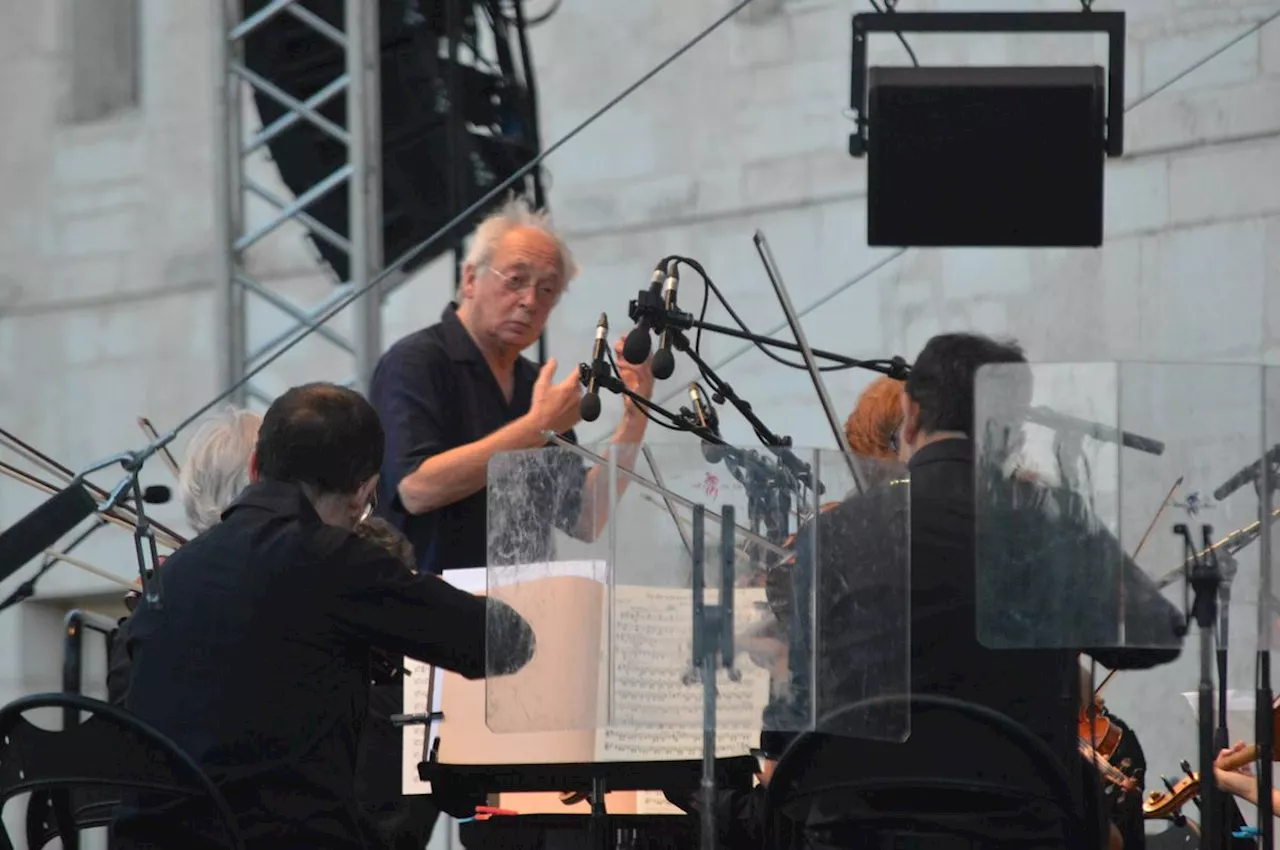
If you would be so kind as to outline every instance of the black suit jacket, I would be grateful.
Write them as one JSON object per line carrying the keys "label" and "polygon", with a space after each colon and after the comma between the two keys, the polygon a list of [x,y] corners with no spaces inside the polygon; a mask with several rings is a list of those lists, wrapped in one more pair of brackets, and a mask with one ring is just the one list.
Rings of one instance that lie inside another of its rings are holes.
{"label": "black suit jacket", "polygon": [[[247,488],[216,525],[173,554],[161,569],[161,607],[143,601],[128,623],[127,640],[132,666],[128,683],[127,708],[176,742],[211,775],[236,813],[248,849],[363,848],[377,844],[356,808],[354,788],[357,742],[367,711],[370,649],[378,646],[479,679],[502,657],[516,670],[531,656],[533,645],[527,624],[512,612],[500,621],[511,633],[494,635],[483,599],[456,589],[434,576],[415,575],[387,551],[344,530],[323,524],[298,486],[267,481]],[[115,829],[121,845],[196,848],[211,828],[185,809],[160,813],[145,799],[137,811],[122,812]],[[486,643],[501,645],[486,665]]]}
{"label": "black suit jacket", "polygon": [[[1079,682],[1074,649],[1062,649],[1057,635],[1046,632],[1013,635],[1013,627],[989,616],[1001,603],[1024,614],[1047,591],[1062,585],[1056,572],[1040,581],[1005,581],[1019,569],[1035,569],[1022,562],[977,564],[978,520],[975,509],[975,460],[971,441],[951,438],[921,448],[910,461],[910,485],[886,486],[853,498],[818,518],[817,575],[802,546],[795,573],[797,599],[809,599],[811,581],[816,581],[817,639],[811,645],[805,604],[798,605],[792,634],[794,694],[791,723],[802,727],[804,714],[825,712],[865,698],[891,693],[942,694],[987,706],[1025,725],[1059,756],[1070,778],[1080,777],[1076,727]],[[1094,580],[1109,581],[1108,569],[1121,570],[1129,592],[1123,617],[1117,610],[1099,612],[1088,633],[1097,636],[1101,624],[1121,619],[1164,631],[1143,636],[1155,649],[1094,649],[1089,653],[1111,669],[1146,668],[1174,660],[1181,645],[1172,628],[1179,613],[1123,555],[1088,567]],[[881,740],[903,729],[904,716],[868,714],[832,733]],[[1028,509],[1018,514],[1023,543],[1060,539],[1063,517]],[[983,620],[988,640],[995,629],[1008,640],[1041,641],[1041,649],[990,648],[979,639],[978,594],[996,586],[1010,593],[1004,600],[985,600]],[[842,742],[850,768],[874,776],[886,767],[886,746],[868,740],[863,758],[858,758],[858,743]],[[1092,524],[1090,533],[1100,536],[1089,552],[1118,550],[1118,542]],[[979,813],[969,829],[1002,839]],[[817,681],[810,686],[804,674],[810,656],[816,661]],[[1055,609],[1071,611],[1072,600],[1060,597]],[[1034,484],[1010,484],[1023,496]],[[911,772],[911,765],[895,764],[895,769]],[[1030,497],[1016,506],[1036,505]]]}

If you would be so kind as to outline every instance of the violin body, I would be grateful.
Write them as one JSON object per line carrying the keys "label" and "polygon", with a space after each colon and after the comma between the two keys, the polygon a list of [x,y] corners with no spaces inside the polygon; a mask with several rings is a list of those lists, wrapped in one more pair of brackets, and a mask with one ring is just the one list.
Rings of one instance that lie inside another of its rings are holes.
{"label": "violin body", "polygon": [[[814,519],[810,519],[782,543],[782,548],[792,551],[791,555],[778,561],[767,568],[764,574],[764,584],[767,601],[776,618],[782,622],[789,621],[793,608],[792,573],[797,560],[795,551],[796,541]],[[823,503],[818,509],[817,516],[820,516],[844,503],[839,501]]]}
{"label": "violin body", "polygon": [[1087,744],[1104,758],[1110,758],[1115,752],[1122,738],[1122,730],[1106,716],[1101,699],[1096,697],[1093,705],[1081,710],[1078,719],[1078,736],[1080,741]]}

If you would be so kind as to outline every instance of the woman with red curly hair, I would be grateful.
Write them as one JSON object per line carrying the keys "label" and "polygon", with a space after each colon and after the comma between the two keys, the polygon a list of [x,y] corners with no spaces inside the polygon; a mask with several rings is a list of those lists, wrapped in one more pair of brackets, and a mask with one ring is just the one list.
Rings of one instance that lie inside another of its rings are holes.
{"label": "woman with red curly hair", "polygon": [[901,400],[905,385],[900,381],[884,375],[870,384],[860,396],[855,408],[846,421],[844,429],[850,448],[855,455],[885,460],[898,460],[898,433],[903,421]]}

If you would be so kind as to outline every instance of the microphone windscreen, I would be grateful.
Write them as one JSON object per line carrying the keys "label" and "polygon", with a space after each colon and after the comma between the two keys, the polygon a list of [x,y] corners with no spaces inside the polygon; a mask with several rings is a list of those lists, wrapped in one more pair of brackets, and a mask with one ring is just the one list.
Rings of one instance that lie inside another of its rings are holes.
{"label": "microphone windscreen", "polygon": [[168,486],[162,485],[150,485],[145,488],[143,492],[143,500],[149,504],[165,504],[171,501],[172,497],[172,491]]}
{"label": "microphone windscreen", "polygon": [[0,535],[0,580],[4,579],[56,542],[85,518],[96,512],[97,503],[81,482],[74,482],[36,508]]}
{"label": "microphone windscreen", "polygon": [[675,365],[674,356],[668,348],[661,348],[653,354],[652,368],[652,372],[655,378],[662,380],[669,378],[674,373]]}
{"label": "microphone windscreen", "polygon": [[623,356],[626,361],[634,365],[641,365],[648,359],[651,349],[651,335],[646,324],[638,324],[628,333],[624,343]]}
{"label": "microphone windscreen", "polygon": [[582,396],[580,400],[580,415],[583,420],[589,422],[595,421],[599,417],[601,410],[601,406],[598,394],[594,393],[589,393]]}

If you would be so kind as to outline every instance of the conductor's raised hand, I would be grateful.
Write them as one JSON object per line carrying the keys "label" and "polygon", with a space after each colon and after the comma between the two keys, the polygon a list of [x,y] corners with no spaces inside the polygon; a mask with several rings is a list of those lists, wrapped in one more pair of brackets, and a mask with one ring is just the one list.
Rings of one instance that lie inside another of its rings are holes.
{"label": "conductor's raised hand", "polygon": [[553,383],[557,365],[555,358],[551,358],[544,364],[534,385],[529,416],[532,422],[541,430],[563,434],[574,427],[580,420],[579,404],[582,392],[582,388],[577,370],[572,370],[560,381]]}

